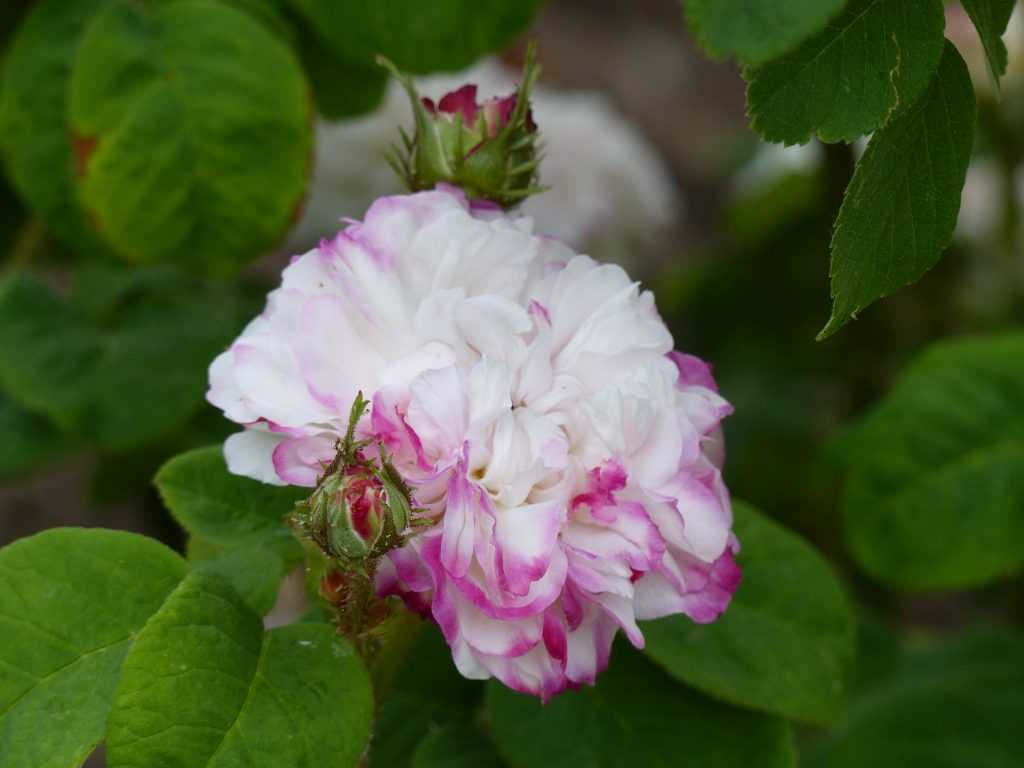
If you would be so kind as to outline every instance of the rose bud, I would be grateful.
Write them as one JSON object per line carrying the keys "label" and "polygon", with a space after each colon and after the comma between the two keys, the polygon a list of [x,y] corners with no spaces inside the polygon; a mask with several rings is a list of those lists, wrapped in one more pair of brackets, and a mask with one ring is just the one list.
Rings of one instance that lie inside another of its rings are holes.
{"label": "rose bud", "polygon": [[538,149],[538,132],[531,115],[529,92],[539,73],[532,45],[527,54],[521,83],[514,94],[477,103],[477,86],[468,84],[443,96],[436,104],[430,98],[420,98],[409,78],[400,72],[388,60],[380,60],[401,83],[409,95],[415,120],[415,131],[412,138],[402,131],[403,149],[396,147],[388,160],[412,191],[432,189],[442,182],[460,187],[471,200],[492,202],[504,208],[515,206],[528,196],[543,190],[537,185],[538,167],[542,158]]}
{"label": "rose bud", "polygon": [[384,485],[371,469],[359,466],[344,467],[325,477],[308,501],[314,538],[329,556],[359,561],[371,556],[385,529],[389,512],[388,495]]}

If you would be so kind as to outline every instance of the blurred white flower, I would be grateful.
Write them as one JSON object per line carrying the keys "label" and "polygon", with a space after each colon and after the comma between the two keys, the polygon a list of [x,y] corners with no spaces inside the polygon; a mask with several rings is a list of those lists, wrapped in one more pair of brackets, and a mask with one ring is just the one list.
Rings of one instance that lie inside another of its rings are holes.
{"label": "blurred white flower", "polygon": [[803,145],[761,144],[751,159],[733,178],[733,192],[739,196],[745,196],[761,189],[788,175],[798,173],[811,173],[818,167],[822,156],[821,146],[815,141]]}
{"label": "blurred white flower", "polygon": [[976,244],[987,242],[994,234],[1001,212],[1001,191],[1002,183],[1000,167],[995,159],[990,157],[976,157],[970,164],[961,196],[961,207],[956,226],[956,235],[960,238]]}
{"label": "blurred white flower", "polygon": [[[644,135],[599,92],[557,90],[539,86],[532,93],[533,113],[542,133],[545,155],[541,170],[541,183],[551,189],[526,201],[519,213],[532,217],[537,231],[558,238],[597,257],[621,256],[625,244],[645,245],[664,235],[683,210],[682,199],[668,170]],[[316,159],[304,212],[285,245],[290,252],[303,252],[334,232],[343,217],[360,217],[376,197],[402,192],[401,182],[383,160],[383,153],[397,139],[399,125],[411,131],[411,117],[407,97],[393,81],[379,110],[367,117],[333,123],[321,120],[316,125]],[[477,84],[481,98],[513,92],[517,75],[490,59],[463,73],[425,78],[417,82],[422,95],[435,97],[467,81]]]}
{"label": "blurred white flower", "polygon": [[[953,4],[946,7],[946,35],[956,46],[967,63],[975,89],[980,94],[995,97],[995,92],[993,78],[989,70],[983,45],[971,19],[961,5]],[[1002,88],[1018,88],[1024,80],[1024,18],[1019,5],[1013,11],[1003,38],[1008,54],[1008,63],[1007,70],[1001,81]]]}

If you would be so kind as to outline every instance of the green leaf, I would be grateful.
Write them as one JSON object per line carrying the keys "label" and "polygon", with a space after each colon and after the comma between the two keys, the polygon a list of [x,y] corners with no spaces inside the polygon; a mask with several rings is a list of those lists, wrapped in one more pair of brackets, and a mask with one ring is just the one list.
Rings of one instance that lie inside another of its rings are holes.
{"label": "green leaf", "polygon": [[909,651],[896,669],[866,689],[851,702],[846,716],[824,739],[810,749],[806,764],[812,768],[962,768],[966,766],[990,768],[1016,768],[1024,763],[1024,741],[1021,737],[1021,714],[1024,710],[1024,636],[1005,630],[976,630],[968,634]]}
{"label": "green leaf", "polygon": [[3,437],[0,443],[0,480],[17,477],[30,471],[60,456],[70,448],[70,441],[56,429],[54,425],[45,418],[26,410],[12,400],[4,393],[0,391],[0,433]]}
{"label": "green leaf", "polygon": [[853,619],[845,595],[827,563],[810,545],[745,504],[735,503],[735,531],[742,547],[738,560],[743,570],[743,580],[725,614],[711,625],[697,625],[684,616],[673,616],[645,624],[646,653],[675,677],[727,702],[799,720],[825,723],[837,714],[854,648]]}
{"label": "green leaf", "polygon": [[923,92],[939,64],[943,49],[944,14],[941,0],[852,0],[840,16],[819,34],[788,55],[745,73],[749,84],[747,97],[753,128],[767,140],[789,144],[806,143],[814,134],[826,142],[844,141],[849,142],[886,124],[896,111],[907,107]]}
{"label": "green leaf", "polygon": [[134,534],[96,529],[53,529],[0,548],[0,681],[0,765],[39,768],[63,768],[80,765],[100,741],[123,660],[135,635],[185,575],[185,563],[160,543]]}
{"label": "green leaf", "polygon": [[837,218],[832,240],[831,287],[833,306],[831,318],[818,339],[829,337],[871,302],[917,280],[935,265],[952,236],[960,205],[960,199],[973,144],[976,115],[975,97],[966,65],[951,43],[947,44],[938,70],[928,89],[911,108],[874,134],[856,169]]}
{"label": "green leaf", "polygon": [[190,558],[198,570],[215,573],[225,578],[257,614],[265,615],[274,604],[281,581],[289,569],[303,560],[304,550],[283,521],[284,516],[307,494],[306,490],[288,486],[272,486],[228,472],[221,446],[211,446],[180,454],[163,465],[153,480],[164,503],[178,522],[203,545],[190,548]]}
{"label": "green leaf", "polygon": [[752,65],[759,64],[785,53],[821,29],[843,7],[845,0],[684,0],[684,9],[687,22],[702,48],[711,56],[722,58],[735,55],[741,62]]}
{"label": "green leaf", "polygon": [[483,684],[462,677],[455,668],[451,653],[440,632],[434,625],[428,625],[421,630],[408,654],[406,662],[394,677],[393,686],[381,703],[371,754],[371,764],[376,768],[407,768],[414,763],[416,755],[424,739],[453,722],[465,722],[471,717],[483,693]]}
{"label": "green leaf", "polygon": [[277,548],[258,543],[250,543],[228,548],[209,545],[212,551],[208,550],[202,557],[189,557],[194,571],[215,574],[226,580],[252,610],[261,616],[265,616],[274,607],[282,580],[290,568],[300,562],[303,554],[301,546],[296,540],[294,556],[286,559]]}
{"label": "green leaf", "polygon": [[999,87],[999,79],[1006,71],[1008,60],[1007,49],[1002,40],[1017,0],[961,0],[962,5],[975,25],[984,48],[989,69],[997,91]]}
{"label": "green leaf", "polygon": [[33,277],[16,272],[0,283],[0,385],[12,398],[30,410],[46,415],[63,429],[110,450],[126,450],[167,434],[202,408],[208,364],[242,327],[247,306],[236,295],[214,287],[203,287],[165,275],[151,284],[123,292],[115,302],[63,301]]}
{"label": "green leaf", "polygon": [[300,30],[301,35],[298,51],[308,78],[319,113],[332,121],[355,116],[374,110],[382,101],[388,81],[387,72],[381,67],[364,63],[355,63],[339,58],[315,30]]}
{"label": "green leaf", "polygon": [[33,247],[43,239],[41,225],[37,222],[31,222],[27,219],[26,212],[20,200],[6,177],[0,175],[0,263],[15,257],[14,248]]}
{"label": "green leaf", "polygon": [[909,589],[965,588],[984,585],[1021,569],[1024,561],[1024,334],[967,338],[936,344],[905,371],[885,398],[847,438],[843,453],[848,469],[843,505],[845,537],[853,557],[872,576],[891,585]]}
{"label": "green leaf", "polygon": [[5,51],[9,39],[14,33],[22,19],[26,15],[32,4],[32,0],[7,0],[0,9],[0,53]]}
{"label": "green leaf", "polygon": [[[295,25],[282,0],[215,0],[218,2],[222,2],[244,12],[260,22],[272,33],[293,48],[296,43],[296,32]],[[177,2],[181,0],[162,0],[166,2]]]}
{"label": "green leaf", "polygon": [[358,3],[329,0],[290,0],[291,4],[305,17],[342,60],[370,67],[379,53],[387,56],[401,69],[414,73],[426,73],[438,70],[457,70],[467,67],[484,54],[506,48],[519,35],[524,32],[540,5],[541,0],[491,0],[485,4],[474,0],[434,0],[427,4],[418,0],[366,0]]}
{"label": "green leaf", "polygon": [[38,280],[26,274],[16,272],[7,277],[0,285],[0,385],[17,401],[32,410],[44,413],[67,430],[85,421],[80,409],[82,372],[90,368],[100,353],[100,345],[96,335],[68,305],[62,302]]}
{"label": "green leaf", "polygon": [[298,624],[264,633],[260,619],[222,579],[208,574],[193,573],[182,583],[140,633],[126,659],[108,723],[107,758],[110,768],[141,766],[149,768],[202,768],[206,766],[241,766],[275,768],[283,766],[356,766],[368,741],[373,704],[368,674],[350,646],[329,625]]}
{"label": "green leaf", "polygon": [[284,546],[298,543],[282,519],[293,509],[295,503],[308,495],[308,490],[291,486],[273,486],[228,472],[221,446],[210,446],[184,453],[171,459],[159,470],[154,481],[163,501],[172,514],[187,531],[213,543],[228,546],[251,542],[285,542]]}
{"label": "green leaf", "polygon": [[500,768],[504,766],[492,742],[470,721],[459,721],[447,725],[430,733],[420,744],[416,750],[411,764],[412,768]]}
{"label": "green leaf", "polygon": [[225,4],[193,0],[147,5],[118,0],[97,16],[81,43],[71,83],[70,103],[71,125],[79,143],[90,146],[81,181],[82,200],[107,238],[129,259],[146,262],[171,261],[206,274],[230,274],[274,244],[285,233],[303,195],[311,152],[309,93],[296,57],[287,45],[259,21]]}
{"label": "green leaf", "polygon": [[47,224],[47,228],[78,253],[101,253],[107,250],[79,204],[75,188],[76,164],[89,147],[74,142],[66,120],[70,77],[76,51],[92,17],[109,0],[77,0],[71,4],[64,0],[41,0],[20,26],[4,61],[2,86],[0,90],[0,152],[13,183],[19,193]]}
{"label": "green leaf", "polygon": [[730,768],[747,765],[769,768],[797,765],[789,727],[783,720],[717,703],[669,679],[639,653],[621,643],[615,647],[609,668],[599,676],[597,687],[562,693],[544,706],[539,699],[514,692],[494,681],[488,687],[487,712],[491,732],[502,756],[514,768],[576,767],[605,768],[660,766],[682,764],[711,768]]}

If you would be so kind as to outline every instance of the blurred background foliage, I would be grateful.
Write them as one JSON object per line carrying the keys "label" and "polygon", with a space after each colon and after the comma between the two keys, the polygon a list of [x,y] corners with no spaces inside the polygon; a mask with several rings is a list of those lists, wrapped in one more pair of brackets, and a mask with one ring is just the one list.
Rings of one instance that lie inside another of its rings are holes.
{"label": "blurred background foliage", "polygon": [[[857,660],[847,673],[854,640],[838,631],[825,659],[782,654],[763,663],[832,667],[839,687],[829,702],[782,700],[687,665],[700,655],[704,635],[678,637],[652,626],[651,658],[704,693],[669,682],[650,661],[621,645],[599,691],[565,695],[547,708],[455,677],[435,634],[423,633],[413,659],[439,659],[401,672],[381,710],[374,765],[659,764],[678,742],[666,729],[750,736],[702,765],[791,765],[797,748],[812,766],[1020,766],[1024,655],[1024,336],[1015,333],[1024,314],[1021,250],[1024,181],[1024,30],[1019,9],[1006,34],[1009,68],[997,90],[974,27],[959,4],[946,5],[945,30],[967,62],[978,99],[978,126],[953,247],[922,281],[872,306],[829,341],[814,341],[829,315],[829,244],[833,223],[863,144],[766,145],[748,128],[739,68],[700,53],[675,0],[430,1],[230,0],[7,0],[0,9],[0,270],[0,543],[60,524],[140,530],[184,550],[184,537],[159,502],[151,482],[157,468],[176,453],[221,441],[231,427],[203,402],[207,365],[255,315],[290,255],[315,244],[343,216],[359,217],[372,198],[399,189],[380,155],[410,116],[373,56],[382,52],[423,81],[432,96],[469,77],[500,91],[513,83],[525,38],[536,37],[545,71],[536,111],[549,145],[544,181],[555,189],[526,205],[539,224],[599,257],[620,261],[652,290],[680,348],[712,361],[721,390],[737,409],[726,425],[729,489],[814,544],[840,578],[845,595],[818,594],[819,556],[754,518],[741,524],[781,558],[754,589],[779,602],[767,612],[806,636],[836,623],[816,615],[800,627],[802,603],[851,604],[858,619]],[[602,705],[602,691],[660,717],[632,732]],[[764,618],[752,597],[750,611],[723,628],[718,643],[749,643]],[[551,747],[579,722],[589,723],[583,752]],[[794,747],[781,720],[752,717],[747,707],[802,722]],[[747,580],[757,575],[759,550],[751,543]]]}

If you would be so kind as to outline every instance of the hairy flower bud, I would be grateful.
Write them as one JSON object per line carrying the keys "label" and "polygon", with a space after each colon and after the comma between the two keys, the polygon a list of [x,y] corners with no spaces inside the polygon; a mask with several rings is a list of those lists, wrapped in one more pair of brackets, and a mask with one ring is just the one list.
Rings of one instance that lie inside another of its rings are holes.
{"label": "hairy flower bud", "polygon": [[539,72],[532,47],[528,52],[521,83],[514,94],[477,104],[477,86],[467,84],[445,95],[435,104],[432,99],[420,97],[409,79],[386,60],[380,60],[401,83],[409,95],[415,119],[415,131],[412,138],[402,131],[403,149],[396,148],[389,160],[411,191],[431,189],[442,183],[460,187],[470,199],[492,202],[504,208],[512,207],[530,195],[541,190],[537,185],[538,168],[541,158],[537,145],[538,133],[530,111],[529,92]]}
{"label": "hairy flower bud", "polygon": [[380,480],[364,467],[350,467],[341,469],[325,479],[308,500],[314,520],[322,521],[326,550],[331,554],[351,560],[359,560],[371,556],[385,528],[388,506],[387,492]]}
{"label": "hairy flower bud", "polygon": [[409,489],[391,462],[383,446],[377,446],[379,455],[371,460],[363,453],[370,441],[355,440],[356,429],[368,406],[360,392],[354,400],[345,437],[336,443],[334,457],[317,481],[316,487],[310,497],[297,505],[291,517],[292,524],[301,535],[314,541],[326,556],[343,563],[359,565],[365,571],[372,572],[375,561],[391,549],[403,544],[403,534],[410,523],[412,507]]}

